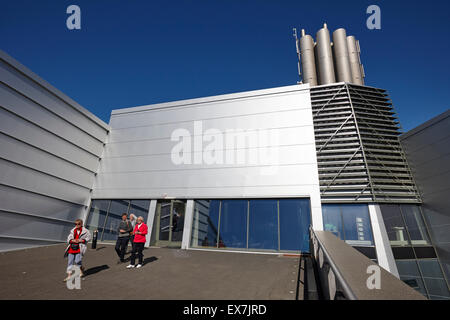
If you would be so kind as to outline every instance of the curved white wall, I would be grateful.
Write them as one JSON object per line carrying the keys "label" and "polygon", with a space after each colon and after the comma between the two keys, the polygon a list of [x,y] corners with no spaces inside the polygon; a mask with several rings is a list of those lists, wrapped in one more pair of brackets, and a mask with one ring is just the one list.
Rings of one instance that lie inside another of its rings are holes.
{"label": "curved white wall", "polygon": [[67,96],[50,85],[4,52],[0,51],[0,251],[38,246],[65,240],[74,220],[83,217],[90,200],[91,191],[108,131],[108,126]]}

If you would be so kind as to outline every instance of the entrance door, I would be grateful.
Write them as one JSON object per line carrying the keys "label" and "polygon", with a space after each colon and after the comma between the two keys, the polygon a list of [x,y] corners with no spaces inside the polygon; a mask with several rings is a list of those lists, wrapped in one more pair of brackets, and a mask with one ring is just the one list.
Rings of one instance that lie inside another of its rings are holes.
{"label": "entrance door", "polygon": [[186,202],[179,200],[165,200],[161,201],[158,201],[156,213],[157,215],[157,223],[156,228],[157,232],[156,237],[156,245],[163,247],[181,247],[184,223]]}

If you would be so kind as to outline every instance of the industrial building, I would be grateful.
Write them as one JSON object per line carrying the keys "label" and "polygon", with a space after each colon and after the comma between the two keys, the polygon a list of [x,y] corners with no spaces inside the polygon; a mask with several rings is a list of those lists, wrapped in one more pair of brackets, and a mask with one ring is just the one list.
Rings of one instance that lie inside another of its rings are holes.
{"label": "industrial building", "polygon": [[[444,198],[448,185],[448,112],[440,118],[401,136],[399,121],[386,90],[365,85],[359,42],[342,28],[330,33],[326,25],[316,33],[316,41],[303,30],[298,45],[303,82],[297,85],[113,110],[108,125],[5,53],[0,51],[0,226],[0,250],[4,251],[45,245],[64,241],[75,219],[82,218],[90,230],[98,230],[99,241],[115,241],[122,212],[144,217],[150,231],[146,246],[172,247],[193,250],[232,251],[269,254],[311,252],[311,231],[327,231],[430,299],[448,299],[450,271],[446,230],[450,224],[448,201]],[[447,147],[432,159],[425,159],[422,151],[434,144]],[[430,171],[442,182],[439,191],[427,176]],[[432,130],[438,122],[437,134]],[[439,168],[447,175],[439,175]]]}

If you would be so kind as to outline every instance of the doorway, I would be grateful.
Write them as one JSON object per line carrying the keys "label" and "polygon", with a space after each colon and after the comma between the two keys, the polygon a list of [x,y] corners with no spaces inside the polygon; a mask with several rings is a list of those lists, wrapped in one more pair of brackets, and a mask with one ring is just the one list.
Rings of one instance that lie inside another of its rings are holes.
{"label": "doorway", "polygon": [[165,247],[172,247],[177,248],[181,247],[184,224],[186,201],[180,200],[162,200],[157,202],[156,213],[156,242],[156,246]]}

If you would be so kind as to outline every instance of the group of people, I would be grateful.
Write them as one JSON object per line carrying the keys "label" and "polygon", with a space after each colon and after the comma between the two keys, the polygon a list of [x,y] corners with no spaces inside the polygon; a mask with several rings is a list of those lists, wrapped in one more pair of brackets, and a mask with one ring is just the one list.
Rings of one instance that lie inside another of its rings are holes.
{"label": "group of people", "polygon": [[[119,258],[118,263],[126,262],[124,258],[128,244],[131,239],[132,249],[130,263],[126,268],[128,269],[135,268],[141,268],[143,265],[143,251],[146,240],[146,236],[148,232],[148,228],[144,221],[143,217],[130,214],[130,219],[126,213],[122,213],[122,220],[117,228],[118,236],[116,243],[115,250]],[[67,239],[68,244],[65,253],[68,259],[67,276],[63,281],[68,281],[71,277],[75,265],[80,268],[80,276],[83,276],[85,271],[82,265],[82,260],[87,248],[87,243],[91,240],[91,235],[89,230],[83,226],[83,222],[80,218],[75,221],[75,226],[70,232]],[[138,259],[138,264],[135,266],[136,256]]]}
{"label": "group of people", "polygon": [[[119,225],[118,230],[118,240],[117,238],[115,249],[119,257],[119,263],[125,262],[124,257],[129,242],[131,239],[132,247],[131,260],[127,268],[138,268],[142,267],[143,263],[143,251],[146,240],[146,236],[148,232],[148,227],[143,221],[143,217],[139,216],[136,220],[134,215],[131,214],[129,220],[126,213],[123,213],[122,220]],[[138,259],[138,264],[135,266],[136,254]]]}

